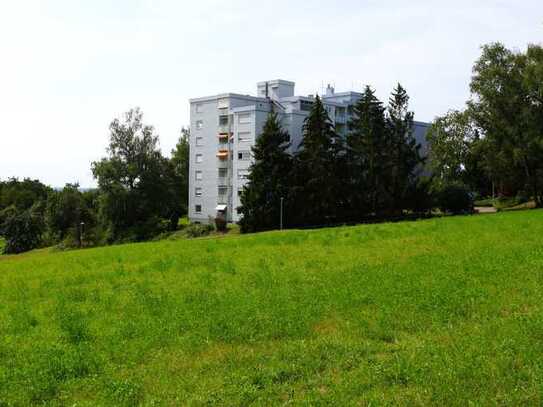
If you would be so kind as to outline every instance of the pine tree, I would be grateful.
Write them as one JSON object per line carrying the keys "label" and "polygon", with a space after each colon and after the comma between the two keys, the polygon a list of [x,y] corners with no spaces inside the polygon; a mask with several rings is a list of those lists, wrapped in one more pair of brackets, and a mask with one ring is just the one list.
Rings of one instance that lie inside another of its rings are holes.
{"label": "pine tree", "polygon": [[292,166],[292,158],[288,152],[289,145],[289,135],[280,125],[277,113],[271,112],[267,119],[262,132],[257,139],[252,151],[254,158],[248,177],[248,182],[242,191],[241,200],[241,205],[238,210],[242,217],[239,223],[242,232],[251,232],[274,229],[279,227],[281,198],[287,201],[289,192],[288,183]]}
{"label": "pine tree", "polygon": [[405,206],[405,201],[409,190],[418,179],[416,172],[424,162],[419,153],[420,147],[413,135],[413,121],[414,113],[408,109],[409,97],[405,89],[399,83],[396,88],[392,92],[387,110],[388,114],[387,118],[389,142],[390,146],[389,155],[387,162],[388,166],[387,173],[387,181],[384,185],[390,199],[390,209],[395,214],[401,213]]}
{"label": "pine tree", "polygon": [[294,189],[295,199],[295,207],[293,211],[297,216],[297,223],[307,225],[317,225],[330,223],[340,220],[342,213],[342,175],[340,171],[343,152],[343,142],[336,132],[327,111],[320,98],[317,96],[303,126],[303,138],[295,158],[295,173],[296,185]]}
{"label": "pine tree", "polygon": [[347,150],[349,166],[349,174],[351,189],[351,210],[354,217],[363,217],[369,213],[376,214],[381,208],[384,195],[383,183],[387,181],[385,175],[387,155],[387,150],[389,146],[385,116],[385,109],[371,88],[367,85],[361,98],[353,107],[353,117],[349,122],[350,131],[347,137]]}

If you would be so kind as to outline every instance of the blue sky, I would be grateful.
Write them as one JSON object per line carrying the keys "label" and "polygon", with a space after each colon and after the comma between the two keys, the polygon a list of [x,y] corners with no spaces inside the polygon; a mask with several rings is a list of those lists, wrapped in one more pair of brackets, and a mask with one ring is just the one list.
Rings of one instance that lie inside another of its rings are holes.
{"label": "blue sky", "polygon": [[104,156],[110,121],[132,107],[141,106],[146,122],[155,126],[166,154],[175,145],[181,126],[188,125],[188,98],[229,91],[254,94],[256,81],[279,78],[295,81],[297,95],[320,92],[323,83],[333,83],[338,91],[371,85],[384,101],[397,81],[407,88],[416,119],[428,121],[452,108],[461,108],[468,96],[471,68],[484,42],[501,41],[511,48],[523,50],[528,43],[541,42],[543,38],[543,2],[534,0],[424,1],[295,1],[278,0],[267,2],[240,0],[223,1],[123,0],[78,0],[18,1],[0,0],[0,180],[12,176],[39,178],[52,186],[61,186],[67,182],[78,182],[83,186],[95,185],[90,172],[90,162]]}

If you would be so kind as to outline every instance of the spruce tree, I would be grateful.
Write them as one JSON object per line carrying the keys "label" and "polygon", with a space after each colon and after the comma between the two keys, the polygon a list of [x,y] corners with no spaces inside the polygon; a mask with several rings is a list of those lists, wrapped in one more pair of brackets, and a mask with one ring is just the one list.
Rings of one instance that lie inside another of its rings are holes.
{"label": "spruce tree", "polygon": [[383,184],[390,198],[390,209],[395,214],[399,214],[405,207],[405,202],[409,190],[417,180],[416,170],[422,168],[423,160],[419,154],[420,147],[413,134],[413,121],[414,113],[408,109],[409,97],[405,89],[399,83],[396,88],[392,92],[387,110],[388,135],[390,147],[387,162],[388,166],[387,171],[387,182]]}
{"label": "spruce tree", "polygon": [[262,131],[252,149],[254,160],[248,176],[248,182],[242,191],[241,200],[241,205],[238,210],[242,217],[239,223],[242,232],[251,232],[274,229],[279,227],[281,198],[288,202],[289,194],[288,183],[292,166],[292,159],[288,151],[289,145],[289,135],[281,126],[277,113],[272,111],[269,115]]}
{"label": "spruce tree", "polygon": [[342,175],[340,171],[340,165],[342,161],[343,144],[341,139],[336,132],[327,111],[320,98],[317,96],[303,125],[303,137],[295,158],[295,173],[296,185],[294,189],[295,199],[295,207],[293,211],[297,216],[297,223],[305,225],[317,225],[326,224],[340,220],[342,211]]}
{"label": "spruce tree", "polygon": [[353,107],[353,116],[349,123],[350,132],[347,137],[347,150],[349,166],[349,177],[351,188],[351,207],[352,215],[356,218],[365,217],[368,213],[375,214],[383,207],[384,193],[383,184],[386,180],[386,163],[389,147],[385,114],[385,109],[370,87],[366,86],[362,97]]}

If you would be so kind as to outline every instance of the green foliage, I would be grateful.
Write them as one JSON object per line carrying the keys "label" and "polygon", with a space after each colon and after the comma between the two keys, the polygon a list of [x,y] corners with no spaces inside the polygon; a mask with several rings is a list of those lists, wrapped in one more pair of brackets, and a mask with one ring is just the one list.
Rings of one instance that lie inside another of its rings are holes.
{"label": "green foliage", "polygon": [[252,232],[277,228],[279,224],[281,199],[289,201],[289,182],[292,169],[292,159],[288,152],[289,144],[289,134],[282,129],[278,116],[275,112],[271,112],[265,124],[262,132],[256,140],[252,150],[254,161],[250,169],[248,181],[241,195],[241,205],[237,210],[242,216],[240,227],[243,232]]}
{"label": "green foliage", "polygon": [[242,214],[241,231],[246,232],[278,228],[282,196],[284,211],[283,222],[285,226],[315,226],[364,220],[370,218],[403,215],[405,210],[427,212],[432,201],[428,185],[418,183],[424,162],[419,153],[420,147],[413,135],[413,112],[409,111],[409,98],[404,88],[399,84],[391,95],[387,109],[378,99],[371,88],[367,87],[362,97],[354,107],[346,140],[337,134],[332,124],[326,108],[319,97],[315,98],[303,127],[303,138],[292,160],[287,153],[288,136],[281,128],[278,117],[274,112],[270,117],[255,147],[255,164],[252,168],[249,185],[242,194],[242,206],[237,210]]}
{"label": "green foliage", "polygon": [[414,213],[430,213],[435,206],[435,197],[432,188],[432,179],[428,177],[420,177],[419,179],[409,184],[404,203],[404,207]]}
{"label": "green foliage", "polygon": [[347,137],[347,149],[349,160],[350,174],[352,182],[353,199],[351,201],[353,210],[358,212],[358,216],[362,217],[369,212],[374,214],[385,205],[382,200],[385,196],[384,190],[386,157],[388,150],[387,129],[385,117],[385,109],[370,87],[366,86],[363,95],[353,108],[353,117],[349,123],[350,132]]}
{"label": "green foliage", "polygon": [[163,157],[158,147],[158,139],[152,126],[144,125],[142,121],[143,114],[138,108],[125,113],[124,123],[116,119],[110,125],[111,136],[108,150],[108,157],[92,164],[93,174],[98,181],[100,192],[100,219],[104,229],[109,229],[112,240],[144,240],[163,231],[161,219],[170,220],[170,229],[175,229],[180,215],[180,202],[175,197],[179,194],[176,170],[173,163]]}
{"label": "green foliage", "polygon": [[6,240],[3,250],[4,254],[17,254],[34,249],[40,246],[44,229],[42,218],[41,209],[39,203],[26,210],[19,210],[12,206],[4,211],[3,217],[4,217],[3,223],[0,228],[2,234]]}
{"label": "green foliage", "polygon": [[214,230],[213,226],[209,224],[190,224],[190,225],[183,229],[182,234],[187,237],[192,238],[207,236]]}
{"label": "green foliage", "polygon": [[189,175],[189,165],[190,161],[189,150],[189,146],[190,130],[185,128],[181,129],[181,135],[175,148],[171,153],[171,162],[174,172],[174,177],[176,191],[175,195],[178,201],[176,204],[178,208],[178,212],[179,216],[185,215],[187,213],[188,203],[188,195],[189,183],[188,179]]}
{"label": "green foliage", "polygon": [[214,219],[215,229],[219,232],[223,232],[223,233],[227,231],[227,222],[224,216],[218,216]]}
{"label": "green foliage", "polygon": [[51,189],[37,180],[33,180],[26,178],[20,181],[16,178],[12,178],[8,180],[0,183],[0,211],[11,206],[18,210],[25,210],[29,209],[38,202],[46,200]]}
{"label": "green foliage", "polygon": [[420,155],[420,147],[413,134],[413,124],[414,113],[409,110],[409,96],[404,88],[399,83],[392,93],[387,110],[387,119],[389,138],[389,149],[386,155],[385,182],[385,189],[390,198],[389,210],[396,215],[405,209],[407,200],[416,196],[418,201],[420,207],[424,194],[419,184],[419,180],[425,160]]}
{"label": "green foliage", "polygon": [[450,183],[448,184],[442,184],[437,191],[437,198],[439,207],[443,212],[455,214],[468,213],[472,212],[474,204],[472,195],[468,187],[460,183]]}
{"label": "green foliage", "polygon": [[487,216],[459,216],[419,221],[302,231],[272,232],[221,238],[152,242],[65,252],[38,251],[0,259],[0,400],[3,405],[422,405],[456,406],[475,405],[538,405],[542,402],[543,266],[539,236],[543,233],[542,211],[536,210]]}
{"label": "green foliage", "polygon": [[44,231],[43,218],[43,213],[48,194],[53,190],[36,180],[25,179],[20,181],[14,177],[4,182],[0,181],[0,236],[3,236],[3,243],[0,248],[0,252],[12,254],[20,253],[40,246],[42,242],[42,236]]}
{"label": "green foliage", "polygon": [[541,205],[543,194],[541,184],[543,176],[543,101],[541,95],[541,84],[543,80],[543,47],[536,45],[529,45],[525,53],[508,50],[503,44],[495,43],[483,46],[481,57],[475,62],[471,84],[472,99],[468,103],[471,114],[484,135],[484,166],[488,175],[498,186],[501,192],[514,193],[520,189],[529,190],[537,205]]}
{"label": "green foliage", "polygon": [[84,245],[88,246],[97,243],[94,235],[97,221],[96,217],[97,203],[97,195],[95,191],[80,192],[78,184],[68,184],[60,191],[56,191],[49,194],[45,212],[45,221],[49,235],[49,243],[53,244],[61,242],[68,247],[78,247]]}
{"label": "green foliage", "polygon": [[429,168],[436,179],[444,183],[449,183],[455,181],[462,180],[465,173],[466,165],[470,151],[470,145],[478,136],[474,125],[469,116],[468,112],[450,111],[446,115],[436,118],[428,132],[427,137],[430,146],[429,161]]}
{"label": "green foliage", "polygon": [[347,137],[347,156],[349,171],[351,216],[356,220],[368,215],[387,214],[401,215],[402,210],[419,206],[415,201],[423,196],[421,190],[417,188],[418,177],[422,170],[423,159],[419,155],[420,148],[413,135],[413,112],[409,111],[409,96],[404,88],[398,83],[389,100],[389,104],[386,109],[370,87],[366,87],[362,96],[353,109],[353,117],[349,123],[350,132]]}
{"label": "green foliage", "polygon": [[338,216],[343,215],[344,199],[342,180],[340,176],[343,162],[342,154],[343,146],[342,140],[335,130],[325,107],[317,95],[303,126],[303,138],[295,155],[293,173],[294,186],[291,190],[291,197],[287,203],[289,216],[288,223],[296,225],[320,225],[339,221]]}

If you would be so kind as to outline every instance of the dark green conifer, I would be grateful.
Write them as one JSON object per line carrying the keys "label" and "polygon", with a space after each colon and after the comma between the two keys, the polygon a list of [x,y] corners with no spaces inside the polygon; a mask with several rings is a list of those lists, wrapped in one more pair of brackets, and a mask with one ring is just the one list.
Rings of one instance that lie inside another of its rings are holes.
{"label": "dark green conifer", "polygon": [[240,224],[242,232],[252,232],[279,228],[281,197],[288,203],[289,195],[289,182],[292,164],[292,159],[288,151],[289,145],[289,135],[281,126],[277,113],[271,112],[264,126],[262,133],[257,137],[256,142],[252,150],[254,162],[251,166],[247,184],[244,188],[241,197],[241,205],[237,210],[242,216]]}

